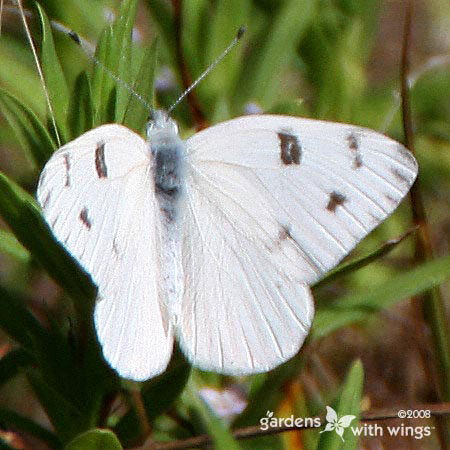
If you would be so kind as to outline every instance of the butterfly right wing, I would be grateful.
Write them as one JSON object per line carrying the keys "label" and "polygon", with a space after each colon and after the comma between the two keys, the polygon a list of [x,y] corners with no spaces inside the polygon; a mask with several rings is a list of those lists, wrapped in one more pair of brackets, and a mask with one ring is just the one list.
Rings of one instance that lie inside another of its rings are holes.
{"label": "butterfly right wing", "polygon": [[308,287],[338,263],[355,245],[392,212],[409,190],[417,174],[417,164],[413,156],[401,145],[381,134],[356,126],[284,116],[256,115],[242,117],[216,125],[200,132],[188,139],[189,168],[184,256],[183,261],[186,279],[181,318],[177,331],[183,349],[193,364],[201,368],[231,374],[249,374],[268,370],[285,361],[297,351],[308,333],[313,314],[313,304]]}
{"label": "butterfly right wing", "polygon": [[37,196],[47,222],[55,235],[91,276],[98,289],[98,293],[94,316],[96,329],[105,359],[122,377],[137,380],[145,380],[164,371],[170,358],[173,344],[173,334],[158,292],[158,253],[155,235],[155,204],[154,189],[150,169],[150,154],[146,142],[138,135],[126,128],[118,125],[104,125],[86,133],[55,152],[43,169],[39,182]]}

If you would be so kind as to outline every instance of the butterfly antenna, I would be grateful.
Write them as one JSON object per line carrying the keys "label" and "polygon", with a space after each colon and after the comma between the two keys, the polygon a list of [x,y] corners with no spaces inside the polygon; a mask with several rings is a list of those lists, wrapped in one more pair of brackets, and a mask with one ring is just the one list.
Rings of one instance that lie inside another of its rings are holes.
{"label": "butterfly antenna", "polygon": [[206,69],[191,85],[187,88],[169,108],[167,112],[168,112],[169,116],[173,110],[193,89],[212,71],[237,44],[247,29],[242,25],[234,38],[227,47]]}
{"label": "butterfly antenna", "polygon": [[56,23],[57,26],[55,28],[67,34],[76,44],[80,46],[87,56],[94,64],[98,66],[114,80],[121,87],[125,89],[132,95],[140,101],[149,111],[153,111],[154,109],[147,100],[119,77],[96,57],[92,46],[86,41],[80,38],[80,36],[74,31],[67,28],[60,24]]}

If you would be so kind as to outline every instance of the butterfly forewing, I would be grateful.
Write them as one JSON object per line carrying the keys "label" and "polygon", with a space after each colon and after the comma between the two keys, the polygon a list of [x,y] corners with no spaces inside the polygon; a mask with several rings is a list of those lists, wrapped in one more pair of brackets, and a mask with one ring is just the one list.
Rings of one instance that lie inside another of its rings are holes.
{"label": "butterfly forewing", "polygon": [[37,195],[47,221],[57,237],[90,275],[98,287],[98,294],[95,310],[95,324],[105,358],[124,377],[139,380],[146,379],[163,371],[169,360],[173,345],[172,329],[160,302],[157,265],[159,255],[155,237],[155,213],[154,186],[150,171],[150,153],[145,141],[127,128],[117,125],[106,125],[88,132],[58,150],[47,163],[40,177]]}
{"label": "butterfly forewing", "polygon": [[289,249],[295,248],[301,263],[295,268],[305,283],[313,283],[338,263],[362,239],[375,227],[394,211],[413,183],[417,174],[417,164],[413,156],[400,144],[383,135],[364,128],[343,124],[281,116],[260,115],[244,117],[225,122],[196,134],[188,140],[188,150],[192,168],[192,182],[206,197],[214,199],[224,213],[234,203],[242,213],[232,218],[238,223],[245,215],[260,225],[255,232],[250,229],[239,229],[262,248],[270,249],[281,240],[290,243]]}

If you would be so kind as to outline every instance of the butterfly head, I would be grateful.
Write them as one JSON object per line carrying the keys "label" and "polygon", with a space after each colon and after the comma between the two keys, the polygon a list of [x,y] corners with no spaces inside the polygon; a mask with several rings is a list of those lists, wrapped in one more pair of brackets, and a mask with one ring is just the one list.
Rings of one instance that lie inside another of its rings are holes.
{"label": "butterfly head", "polygon": [[178,135],[178,127],[175,121],[169,117],[165,111],[156,109],[150,113],[150,117],[147,126],[147,138],[151,139],[154,135],[161,131],[170,132]]}

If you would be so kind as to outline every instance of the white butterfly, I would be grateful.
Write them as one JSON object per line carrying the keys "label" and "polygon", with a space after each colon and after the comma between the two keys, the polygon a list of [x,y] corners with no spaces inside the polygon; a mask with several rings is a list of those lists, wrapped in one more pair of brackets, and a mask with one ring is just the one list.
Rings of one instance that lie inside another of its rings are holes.
{"label": "white butterfly", "polygon": [[308,333],[313,318],[314,306],[309,286],[337,264],[368,233],[394,211],[413,183],[418,170],[416,160],[402,145],[381,134],[355,126],[286,116],[256,115],[237,118],[208,128],[183,141],[179,138],[176,123],[160,111],[155,111],[153,121],[149,122],[147,142],[128,128],[114,124],[99,126],[59,149],[47,163],[40,177],[37,195],[46,219],[56,236],[92,277],[99,289],[95,310],[95,324],[105,359],[123,377],[142,381],[164,371],[170,359],[175,336],[193,366],[226,374],[243,375],[267,371],[284,362],[297,353]]}

